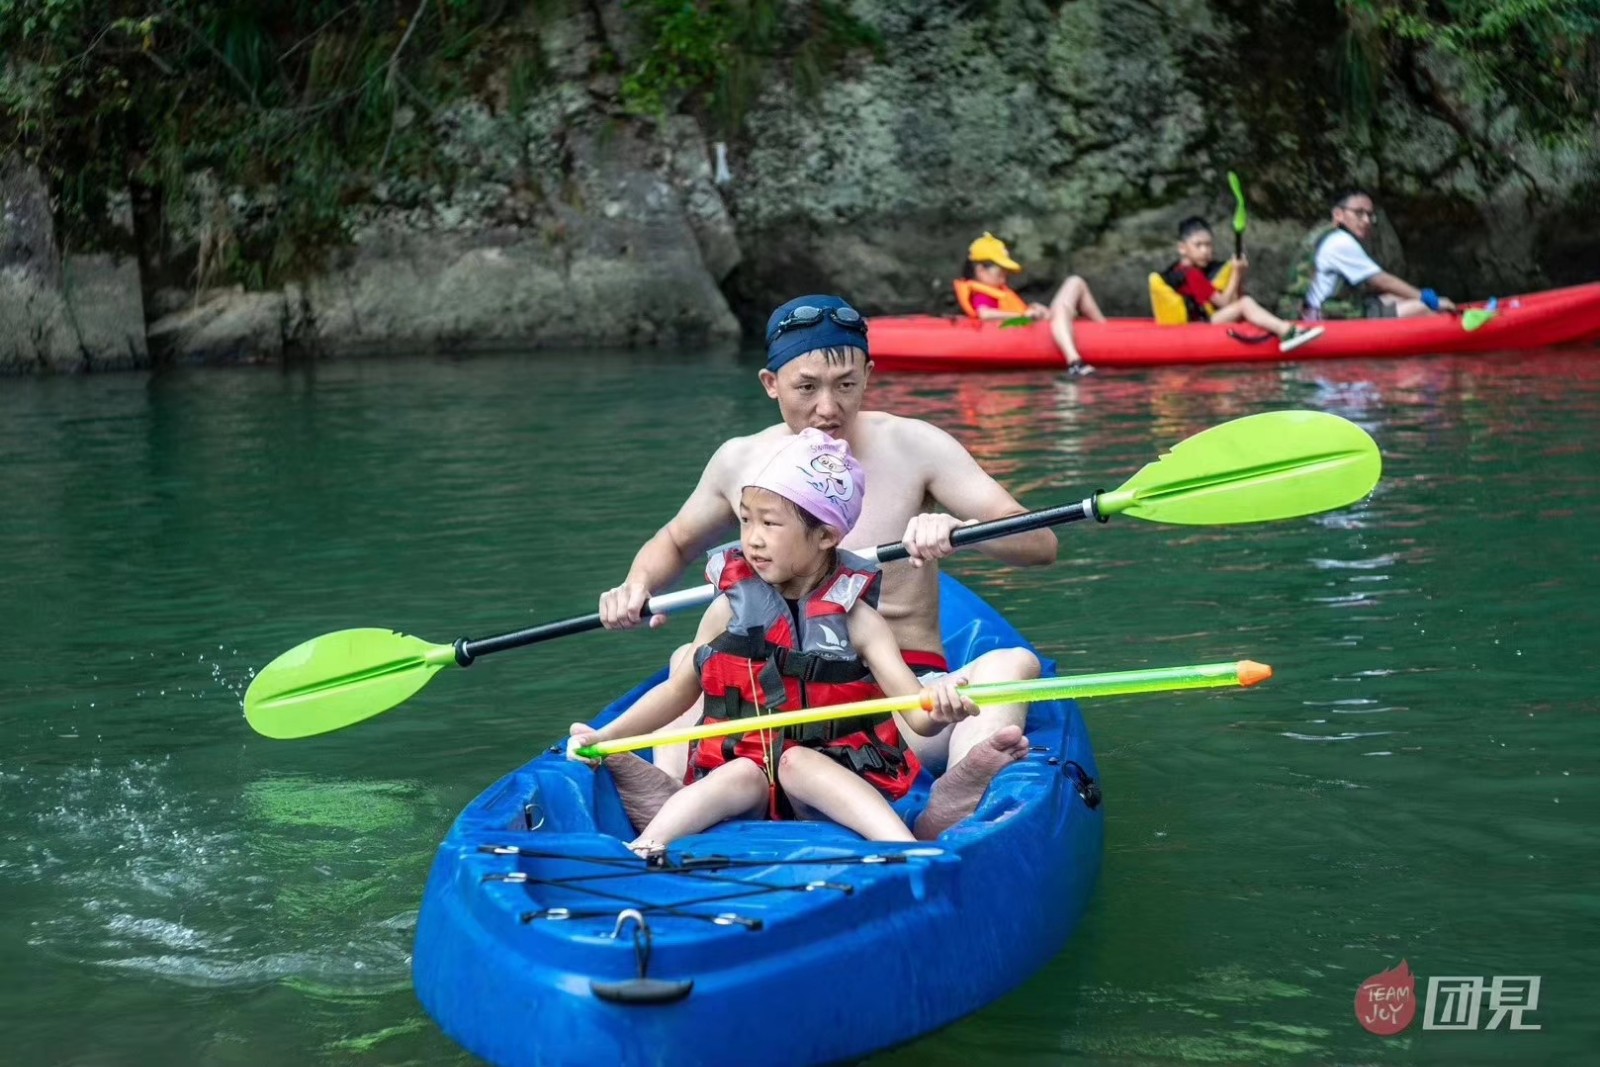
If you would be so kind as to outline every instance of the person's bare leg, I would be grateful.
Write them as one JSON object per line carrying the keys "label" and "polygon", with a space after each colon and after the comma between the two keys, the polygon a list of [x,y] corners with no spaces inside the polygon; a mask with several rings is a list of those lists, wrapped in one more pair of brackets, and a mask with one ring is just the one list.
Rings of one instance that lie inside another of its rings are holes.
{"label": "person's bare leg", "polygon": [[914,841],[915,837],[876,788],[829,757],[811,749],[795,747],[784,751],[779,761],[779,783],[791,800],[873,841]]}
{"label": "person's bare leg", "polygon": [[[978,745],[1007,725],[1025,726],[1028,712],[1027,704],[983,705],[978,714],[952,725],[946,768],[953,769]],[[978,657],[961,669],[960,673],[967,677],[969,685],[1022,681],[1039,677],[1042,668],[1036,655],[1024,648],[1004,648],[990,651]]]}
{"label": "person's bare leg", "polygon": [[1251,297],[1245,296],[1219,309],[1210,317],[1213,324],[1230,324],[1242,320],[1279,337],[1280,351],[1288,352],[1315,341],[1326,332],[1323,326],[1301,327],[1269,312]]}
{"label": "person's bare leg", "polygon": [[[650,823],[668,799],[684,786],[687,771],[688,745],[657,746],[653,753],[653,763],[631,752],[609,757],[602,761],[615,780],[624,809],[636,831]],[[703,715],[703,696],[689,710],[662,729],[671,729],[695,725]],[[692,655],[693,645],[684,644],[674,651],[670,662],[675,669],[683,657]]]}
{"label": "person's bare leg", "polygon": [[1091,294],[1085,281],[1076,274],[1066,280],[1058,290],[1050,305],[1050,319],[1052,335],[1071,368],[1083,365],[1083,359],[1076,343],[1073,324],[1075,319],[1081,315],[1094,321],[1104,321],[1105,317]]}
{"label": "person's bare leg", "polygon": [[767,800],[769,784],[764,771],[753,760],[737,758],[711,771],[691,786],[681,789],[672,796],[629,847],[642,855],[657,851],[679,838],[708,828],[727,819],[763,808]]}
{"label": "person's bare leg", "polygon": [[1072,322],[1073,316],[1066,311],[1053,309],[1050,317],[1051,331],[1055,342],[1065,358],[1069,367],[1083,366],[1083,358],[1076,345]]}
{"label": "person's bare leg", "polygon": [[929,842],[975,811],[994,776],[1006,767],[1025,758],[1029,750],[1028,739],[1019,726],[1004,726],[969,752],[962,761],[937,780],[926,807],[915,823],[914,832],[916,839]]}
{"label": "person's bare leg", "polygon": [[[681,781],[686,775],[690,745],[685,744],[655,746],[653,753],[653,761],[655,766],[666,772],[669,776]],[[690,709],[664,727],[662,731],[691,727],[699,723],[704,713],[704,699],[702,695]]]}
{"label": "person's bare leg", "polygon": [[1212,315],[1210,321],[1215,324],[1233,324],[1242,320],[1269,332],[1281,338],[1289,332],[1291,323],[1269,312],[1250,296],[1243,296],[1229,304],[1217,309]]}
{"label": "person's bare leg", "polygon": [[648,761],[631,752],[603,758],[602,764],[612,774],[625,812],[636,831],[653,820],[668,800],[685,787],[683,779],[673,777]]}
{"label": "person's bare leg", "polygon": [[[915,825],[917,839],[930,840],[975,810],[995,773],[1027,755],[1028,743],[1023,731],[1027,714],[1027,704],[985,706],[978,715],[952,726],[947,771],[935,781],[927,807]],[[1027,649],[1011,648],[989,651],[962,668],[971,685],[1036,678],[1041,673],[1038,658]]]}
{"label": "person's bare leg", "polygon": [[1063,282],[1052,302],[1052,309],[1058,304],[1071,308],[1075,317],[1081,317],[1096,322],[1106,322],[1106,317],[1100,308],[1087,283],[1081,276],[1071,275]]}

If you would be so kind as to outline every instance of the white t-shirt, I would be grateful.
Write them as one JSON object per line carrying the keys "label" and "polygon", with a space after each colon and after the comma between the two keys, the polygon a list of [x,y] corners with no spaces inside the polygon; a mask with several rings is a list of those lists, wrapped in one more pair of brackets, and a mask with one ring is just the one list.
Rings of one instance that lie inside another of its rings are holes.
{"label": "white t-shirt", "polygon": [[1382,272],[1382,268],[1371,258],[1353,235],[1341,229],[1335,231],[1321,242],[1315,254],[1313,280],[1305,298],[1308,307],[1317,309],[1337,291],[1341,279],[1350,286],[1358,286]]}

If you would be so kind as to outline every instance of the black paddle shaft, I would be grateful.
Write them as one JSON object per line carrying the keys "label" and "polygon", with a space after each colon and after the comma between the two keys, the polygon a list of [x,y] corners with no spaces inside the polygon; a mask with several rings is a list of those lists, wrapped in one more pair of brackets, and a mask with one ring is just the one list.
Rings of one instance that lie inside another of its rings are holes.
{"label": "black paddle shaft", "polygon": [[[951,541],[954,546],[959,547],[1093,517],[1102,519],[1095,508],[1095,497],[1083,501],[1061,505],[953,530]],[[525,629],[473,640],[463,637],[454,642],[457,664],[468,667],[479,656],[603,628],[601,617],[597,612],[556,621]],[[884,563],[906,559],[910,554],[902,542],[879,545],[875,552],[877,562]],[[693,594],[696,590],[686,590],[679,594],[668,594],[656,600]],[[648,603],[641,614],[651,614]]]}

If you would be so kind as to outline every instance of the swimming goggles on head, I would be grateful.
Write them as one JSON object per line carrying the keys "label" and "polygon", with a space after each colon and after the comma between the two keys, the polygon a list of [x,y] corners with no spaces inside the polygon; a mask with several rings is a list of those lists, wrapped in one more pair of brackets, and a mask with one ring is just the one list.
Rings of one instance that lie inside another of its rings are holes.
{"label": "swimming goggles on head", "polygon": [[769,345],[787,331],[812,327],[821,323],[826,317],[841,327],[864,335],[868,332],[865,319],[853,308],[846,306],[834,308],[821,308],[809,305],[803,305],[794,309],[770,330],[766,339]]}

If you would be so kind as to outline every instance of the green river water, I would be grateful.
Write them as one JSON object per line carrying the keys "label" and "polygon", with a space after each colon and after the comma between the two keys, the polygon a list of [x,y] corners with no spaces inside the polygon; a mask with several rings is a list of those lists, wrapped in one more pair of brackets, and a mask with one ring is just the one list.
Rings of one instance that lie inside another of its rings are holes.
{"label": "green river water", "polygon": [[[252,671],[301,639],[346,626],[382,624],[444,642],[583,612],[687,491],[715,443],[773,418],[749,358],[586,353],[20,381],[0,387],[0,634],[8,660],[0,684],[0,1008],[8,1063],[40,1066],[472,1064],[430,1023],[411,994],[408,953],[432,851],[457,812],[480,790],[633,682],[688,632],[589,636],[497,656],[436,682],[404,707],[347,732],[285,744],[255,737],[239,710]],[[1064,529],[1061,564],[1016,572],[968,559],[953,566],[1067,670],[1121,669],[1250,657],[1274,664],[1278,677],[1259,690],[1103,701],[1086,709],[1107,792],[1107,855],[1096,900],[1067,951],[1016,993],[952,1028],[873,1061],[876,1065],[1586,1063],[1600,1046],[1600,761],[1596,758],[1600,564],[1600,352],[1521,357],[988,378],[880,377],[874,404],[946,426],[1027,503],[1039,507],[1114,486],[1171,442],[1230,417],[1287,406],[1331,410],[1367,426],[1385,451],[1386,476],[1372,500],[1339,513],[1263,527],[1190,530],[1120,521]],[[1411,1028],[1393,1039],[1367,1033],[1352,1008],[1361,981],[1406,959],[1418,976],[1541,977],[1532,1031]]]}

